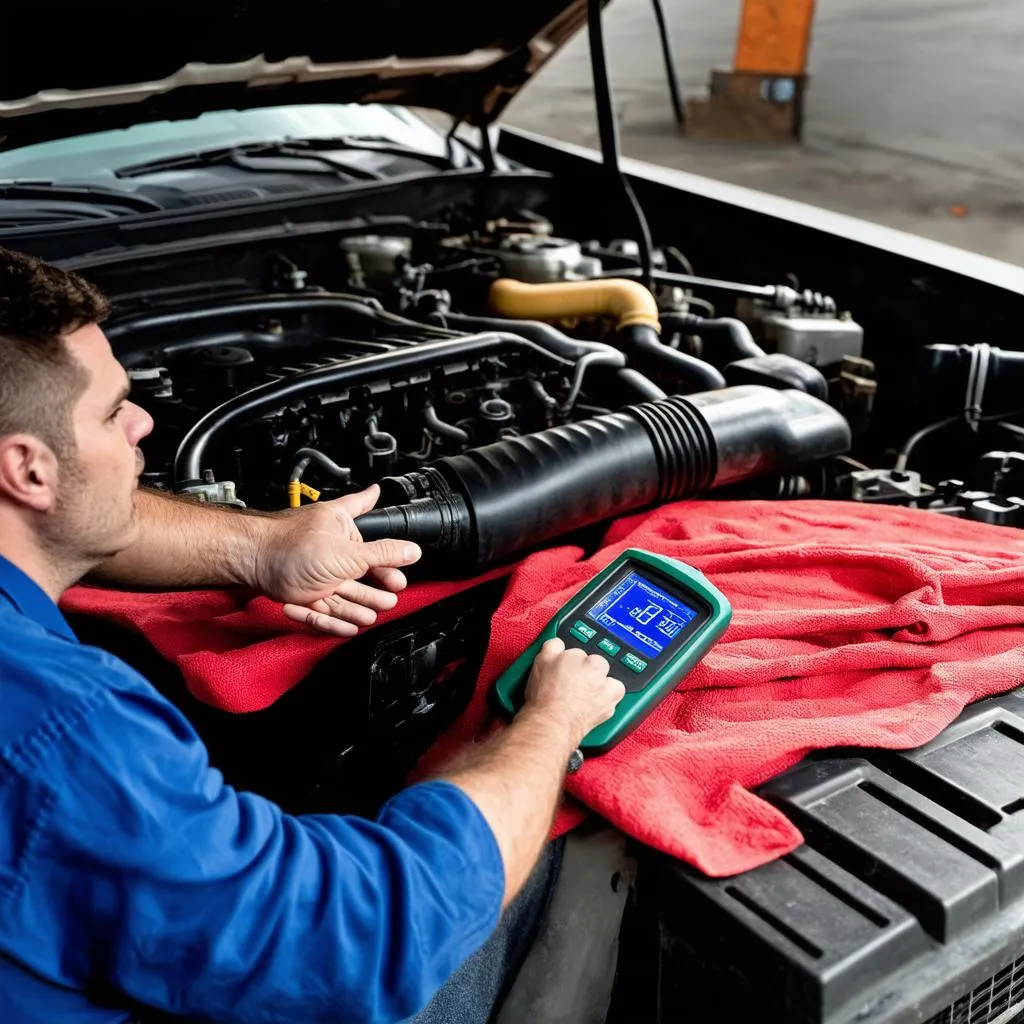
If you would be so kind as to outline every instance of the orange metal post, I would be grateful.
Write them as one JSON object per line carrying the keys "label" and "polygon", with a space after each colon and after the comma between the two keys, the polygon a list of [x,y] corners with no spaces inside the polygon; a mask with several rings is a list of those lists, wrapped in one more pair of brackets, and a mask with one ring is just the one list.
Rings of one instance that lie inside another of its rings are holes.
{"label": "orange metal post", "polygon": [[815,0],[744,0],[738,35],[734,64],[734,71],[767,74],[799,76],[805,72],[808,55]]}

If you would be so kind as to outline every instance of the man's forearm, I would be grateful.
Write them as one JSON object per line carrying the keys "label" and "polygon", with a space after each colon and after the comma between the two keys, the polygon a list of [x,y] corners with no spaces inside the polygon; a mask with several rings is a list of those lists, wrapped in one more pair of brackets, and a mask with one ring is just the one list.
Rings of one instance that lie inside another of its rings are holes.
{"label": "man's forearm", "polygon": [[569,757],[576,744],[569,725],[553,714],[526,707],[509,727],[493,738],[467,752],[440,776],[462,789],[476,804],[491,827],[501,851],[506,871],[505,906],[511,901],[529,875],[549,834],[564,780]]}
{"label": "man's forearm", "polygon": [[269,514],[205,504],[141,488],[136,495],[139,535],[130,547],[97,567],[88,578],[90,582],[124,584],[132,586],[160,588],[247,585],[251,583],[249,575],[262,534],[270,518]]}

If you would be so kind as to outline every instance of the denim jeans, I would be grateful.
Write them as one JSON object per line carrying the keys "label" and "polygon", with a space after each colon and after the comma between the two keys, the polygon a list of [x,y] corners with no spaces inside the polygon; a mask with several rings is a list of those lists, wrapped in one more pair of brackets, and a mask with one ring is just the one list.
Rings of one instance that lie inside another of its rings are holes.
{"label": "denim jeans", "polygon": [[487,1024],[505,996],[530,948],[558,877],[564,846],[564,837],[547,845],[529,879],[503,914],[494,933],[447,981],[424,1010],[409,1020],[406,1024]]}

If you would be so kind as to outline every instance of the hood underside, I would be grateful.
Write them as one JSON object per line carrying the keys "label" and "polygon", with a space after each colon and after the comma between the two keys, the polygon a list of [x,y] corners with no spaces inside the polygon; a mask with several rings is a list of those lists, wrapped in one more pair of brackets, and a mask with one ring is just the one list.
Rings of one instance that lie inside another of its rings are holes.
{"label": "hood underside", "polygon": [[164,8],[103,1],[58,9],[28,5],[0,45],[0,148],[7,149],[55,138],[122,127],[146,121],[194,117],[205,111],[297,103],[390,103],[436,110],[478,126],[493,121],[517,92],[586,21],[586,0],[521,0],[503,5],[472,0],[378,0],[372,4],[303,0],[283,4],[245,1],[202,4],[189,0]]}

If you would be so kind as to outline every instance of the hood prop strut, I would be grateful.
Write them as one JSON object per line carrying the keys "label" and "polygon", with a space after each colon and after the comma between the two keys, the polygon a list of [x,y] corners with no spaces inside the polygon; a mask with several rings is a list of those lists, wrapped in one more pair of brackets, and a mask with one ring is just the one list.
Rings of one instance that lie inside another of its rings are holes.
{"label": "hood prop strut", "polygon": [[633,191],[631,184],[619,167],[619,142],[617,121],[614,112],[613,96],[608,73],[601,16],[603,0],[588,0],[588,25],[592,75],[598,127],[604,167],[623,195],[636,220],[641,263],[641,281],[646,288],[653,291],[653,248],[650,229],[642,208]]}

